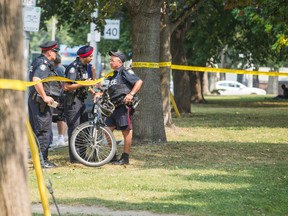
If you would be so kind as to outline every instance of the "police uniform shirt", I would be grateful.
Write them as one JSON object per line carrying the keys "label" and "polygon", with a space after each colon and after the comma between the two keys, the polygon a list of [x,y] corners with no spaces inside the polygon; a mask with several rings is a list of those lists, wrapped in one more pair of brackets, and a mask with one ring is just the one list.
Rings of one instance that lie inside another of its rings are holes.
{"label": "police uniform shirt", "polygon": [[[46,77],[50,76],[51,71],[51,67],[53,67],[52,63],[50,62],[48,58],[47,58],[43,55],[41,55],[35,59],[32,63],[30,69],[29,80],[32,81],[33,81],[33,77],[37,77],[41,79],[48,78]],[[32,91],[36,91],[34,86],[31,86],[30,90]]]}
{"label": "police uniform shirt", "polygon": [[60,66],[55,67],[55,71],[57,72],[58,76],[65,77],[65,67],[62,65],[58,65]]}
{"label": "police uniform shirt", "polygon": [[77,56],[76,60],[71,63],[66,69],[66,78],[77,81],[78,80],[86,80],[88,77],[87,67],[84,65],[82,63]]}
{"label": "police uniform shirt", "polygon": [[124,66],[122,66],[116,71],[114,71],[114,75],[113,76],[110,80],[109,87],[110,87],[117,84],[117,79],[119,75],[120,73],[122,77],[122,82],[129,85],[132,88],[139,79],[140,81],[140,78],[136,75],[132,69],[129,69],[125,70]]}

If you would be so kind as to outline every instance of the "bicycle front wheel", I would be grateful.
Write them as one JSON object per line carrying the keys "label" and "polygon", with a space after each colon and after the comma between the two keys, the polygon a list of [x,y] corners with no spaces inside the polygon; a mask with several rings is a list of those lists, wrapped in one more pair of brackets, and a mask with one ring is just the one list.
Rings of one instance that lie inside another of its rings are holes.
{"label": "bicycle front wheel", "polygon": [[116,140],[113,134],[109,128],[102,126],[97,126],[92,122],[85,122],[76,127],[73,132],[71,137],[71,141],[70,145],[71,151],[75,158],[81,163],[87,166],[96,167],[102,166],[107,163],[112,159],[116,152]]}

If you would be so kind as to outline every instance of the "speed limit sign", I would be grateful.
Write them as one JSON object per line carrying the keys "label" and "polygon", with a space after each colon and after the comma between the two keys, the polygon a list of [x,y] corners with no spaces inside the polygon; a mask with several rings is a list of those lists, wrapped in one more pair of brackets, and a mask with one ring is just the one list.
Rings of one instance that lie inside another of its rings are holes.
{"label": "speed limit sign", "polygon": [[117,40],[120,38],[120,20],[116,20],[106,19],[106,23],[104,31],[104,39],[108,39]]}

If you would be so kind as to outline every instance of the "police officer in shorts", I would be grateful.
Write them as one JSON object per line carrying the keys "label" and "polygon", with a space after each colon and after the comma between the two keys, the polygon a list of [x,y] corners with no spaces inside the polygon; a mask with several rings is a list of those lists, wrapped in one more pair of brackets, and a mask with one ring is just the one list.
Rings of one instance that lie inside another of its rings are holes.
{"label": "police officer in shorts", "polygon": [[[65,82],[64,85],[65,96],[64,105],[64,113],[66,118],[66,122],[68,127],[68,137],[69,153],[70,163],[77,163],[77,161],[74,157],[71,151],[70,146],[70,142],[73,130],[80,124],[84,122],[88,121],[88,115],[85,111],[86,107],[84,102],[87,97],[88,93],[95,94],[94,90],[88,86],[84,86],[75,82]],[[78,57],[69,65],[67,67],[65,71],[66,78],[77,81],[81,81],[88,80],[88,64],[92,61],[93,57],[93,47],[87,45],[79,48],[77,52]]]}
{"label": "police officer in shorts", "polygon": [[132,105],[135,99],[135,95],[140,89],[142,85],[143,81],[130,69],[126,69],[123,65],[127,57],[120,51],[115,52],[109,51],[110,59],[110,66],[114,71],[113,76],[109,78],[110,81],[108,87],[108,91],[111,101],[116,107],[114,111],[111,116],[106,118],[105,122],[108,127],[112,131],[117,130],[121,130],[124,140],[124,151],[119,159],[118,159],[116,154],[111,162],[116,165],[122,165],[129,164],[129,156],[132,143],[132,116],[134,109]]}
{"label": "police officer in shorts", "polygon": [[[50,147],[55,148],[69,145],[65,143],[64,135],[65,135],[67,128],[66,121],[65,123],[64,108],[64,99],[65,97],[63,89],[63,84],[61,81],[62,92],[61,90],[61,95],[59,99],[59,103],[57,107],[57,108],[54,109],[53,117],[52,118],[52,122],[57,124],[58,136],[57,140],[53,143],[53,132],[51,132],[51,142]],[[55,60],[54,61],[54,67],[59,76],[64,77],[65,77],[65,68],[61,63],[61,57],[58,53],[57,56]]]}
{"label": "police officer in shorts", "polygon": [[[48,160],[48,152],[49,144],[52,122],[52,118],[53,108],[49,107],[56,101],[57,101],[61,93],[61,83],[54,81],[50,82],[39,83],[33,86],[29,87],[28,108],[29,116],[29,120],[37,140],[40,146],[40,150],[42,154],[45,163],[41,165],[45,168],[52,168],[57,166]],[[41,55],[35,59],[32,63],[30,67],[29,74],[29,81],[39,81],[50,76],[58,76],[54,69],[53,63],[59,50],[58,45],[56,41],[50,41],[40,45],[41,51]]]}

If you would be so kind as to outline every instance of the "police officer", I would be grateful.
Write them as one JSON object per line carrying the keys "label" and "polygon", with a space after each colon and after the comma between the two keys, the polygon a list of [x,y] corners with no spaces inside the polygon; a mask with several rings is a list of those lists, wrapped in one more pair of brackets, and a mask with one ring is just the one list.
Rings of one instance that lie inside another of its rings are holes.
{"label": "police officer", "polygon": [[[66,131],[67,127],[65,120],[64,111],[64,98],[63,85],[61,82],[61,86],[62,90],[61,95],[59,99],[59,103],[56,109],[54,109],[53,117],[52,118],[52,122],[56,123],[57,124],[58,134],[58,138],[54,144],[50,144],[50,147],[55,148],[63,146],[67,146],[69,144],[66,144],[64,139],[64,135]],[[64,77],[65,77],[65,68],[61,63],[61,57],[58,53],[54,62],[54,67],[59,76]],[[50,143],[54,142],[53,141],[53,132],[51,132],[51,138]]]}
{"label": "police officer", "polygon": [[[29,88],[28,108],[29,114],[29,120],[36,137],[40,146],[40,150],[42,154],[45,163],[41,165],[45,168],[52,168],[57,166],[48,160],[48,152],[50,136],[51,129],[52,123],[52,115],[53,109],[48,105],[53,105],[54,101],[58,101],[57,100],[61,93],[61,82],[47,82],[43,83],[39,82],[39,83]],[[50,41],[40,45],[41,51],[41,55],[35,59],[32,63],[30,67],[29,74],[29,81],[39,81],[50,76],[57,76],[57,74],[54,70],[53,63],[59,50],[58,45],[56,41]]]}
{"label": "police officer", "polygon": [[124,140],[124,151],[119,160],[116,154],[111,162],[116,165],[120,165],[129,164],[129,156],[132,143],[132,127],[131,120],[133,112],[133,108],[132,103],[134,99],[135,95],[140,89],[142,85],[143,81],[130,69],[126,69],[123,65],[127,57],[120,51],[115,52],[109,51],[110,59],[110,66],[114,71],[113,76],[109,78],[108,92],[112,102],[116,107],[114,111],[111,116],[106,118],[105,122],[108,127],[112,132],[114,129],[121,130]]}
{"label": "police officer", "polygon": [[[73,130],[80,124],[88,120],[88,114],[84,112],[86,107],[84,102],[88,95],[88,91],[93,94],[95,94],[93,89],[81,84],[68,82],[64,83],[65,99],[64,106],[66,121],[68,128],[68,136],[69,152],[70,162],[73,163],[77,163],[77,162],[72,153],[70,149],[70,141],[72,134]],[[69,65],[67,67],[65,71],[66,77],[71,80],[80,81],[88,80],[88,64],[92,61],[93,57],[93,47],[87,45],[79,48],[77,52],[78,57]]]}

